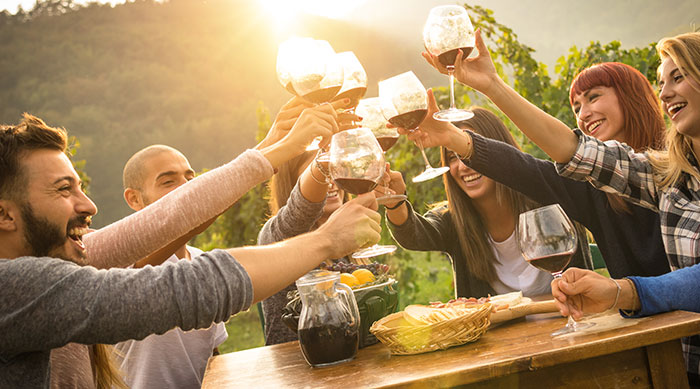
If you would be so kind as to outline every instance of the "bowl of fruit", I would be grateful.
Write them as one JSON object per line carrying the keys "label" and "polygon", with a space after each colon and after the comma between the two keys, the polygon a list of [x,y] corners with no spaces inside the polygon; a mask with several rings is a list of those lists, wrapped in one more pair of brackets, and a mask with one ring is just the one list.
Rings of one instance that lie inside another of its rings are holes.
{"label": "bowl of fruit", "polygon": [[[323,269],[340,273],[340,282],[345,284],[353,290],[360,314],[360,335],[359,344],[360,348],[377,343],[377,338],[369,330],[374,322],[396,311],[398,304],[398,293],[393,287],[396,281],[389,273],[388,265],[379,263],[357,264],[343,261],[339,261],[332,264],[322,264]],[[302,304],[297,292],[293,291],[288,295],[289,301],[284,310],[282,320],[289,328],[296,332]]]}

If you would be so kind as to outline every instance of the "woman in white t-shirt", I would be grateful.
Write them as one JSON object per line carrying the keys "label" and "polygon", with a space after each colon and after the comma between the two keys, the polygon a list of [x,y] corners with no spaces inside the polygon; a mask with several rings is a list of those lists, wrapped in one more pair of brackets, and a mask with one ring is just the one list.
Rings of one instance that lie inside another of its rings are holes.
{"label": "woman in white t-shirt", "polygon": [[[442,251],[450,256],[454,273],[455,292],[457,297],[479,297],[521,290],[526,297],[550,293],[551,275],[529,265],[520,253],[515,233],[519,213],[540,206],[523,195],[476,172],[465,165],[453,151],[441,148],[441,165],[450,167],[450,171],[443,176],[447,201],[438,204],[423,216],[415,212],[408,200],[386,205],[389,225],[395,240],[406,249],[424,251]],[[510,132],[496,115],[483,108],[473,108],[474,117],[461,123],[465,127],[484,136],[518,147]],[[405,184],[400,173],[390,171],[388,186],[399,193],[405,192]],[[587,268],[591,258],[584,261],[582,251],[589,255],[587,250],[578,250],[571,264]],[[588,246],[584,235],[581,244]]]}

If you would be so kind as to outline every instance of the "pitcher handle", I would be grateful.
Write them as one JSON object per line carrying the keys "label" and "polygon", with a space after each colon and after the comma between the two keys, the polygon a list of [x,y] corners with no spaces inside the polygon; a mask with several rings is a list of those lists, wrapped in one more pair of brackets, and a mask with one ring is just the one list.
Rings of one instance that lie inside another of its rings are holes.
{"label": "pitcher handle", "polygon": [[360,324],[360,318],[359,309],[356,301],[354,293],[350,287],[342,283],[336,283],[339,290],[339,294],[343,295],[344,300],[345,299],[348,306],[352,314],[358,323],[358,329]]}

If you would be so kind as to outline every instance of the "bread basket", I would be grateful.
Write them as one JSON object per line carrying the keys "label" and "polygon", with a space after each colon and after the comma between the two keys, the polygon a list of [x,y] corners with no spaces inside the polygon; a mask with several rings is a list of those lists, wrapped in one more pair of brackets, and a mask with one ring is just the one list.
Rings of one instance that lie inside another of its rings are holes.
{"label": "bread basket", "polygon": [[468,309],[460,310],[459,315],[451,318],[438,320],[428,323],[407,318],[404,311],[398,312],[387,316],[374,323],[370,328],[370,332],[385,345],[389,348],[392,354],[399,355],[417,354],[445,349],[479,339],[485,332],[490,325],[491,304],[487,303],[472,306]]}

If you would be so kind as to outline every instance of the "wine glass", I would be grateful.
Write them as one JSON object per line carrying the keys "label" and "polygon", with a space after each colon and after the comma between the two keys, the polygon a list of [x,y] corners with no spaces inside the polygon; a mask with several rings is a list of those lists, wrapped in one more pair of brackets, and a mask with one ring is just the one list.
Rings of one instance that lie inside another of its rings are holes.
{"label": "wine glass", "polygon": [[[336,185],[345,191],[357,195],[372,191],[382,178],[385,168],[385,163],[381,147],[372,132],[367,128],[361,127],[340,132],[333,135],[330,146],[330,174]],[[379,255],[390,253],[396,250],[396,245],[375,245],[353,253],[352,257],[356,259],[373,257]]]}
{"label": "wine glass", "polygon": [[[367,75],[363,67],[355,55],[352,51],[335,54],[335,61],[341,64],[343,72],[343,80],[341,89],[331,101],[337,101],[347,98],[351,101],[344,107],[348,112],[353,113],[360,99],[365,95],[367,87]],[[317,161],[324,163],[329,161],[328,151],[323,150],[317,157]]]}
{"label": "wine glass", "polygon": [[[327,41],[296,37],[293,37],[281,43],[278,49],[277,64],[277,72],[278,78],[284,87],[290,92],[314,104],[320,104],[331,101],[340,90],[343,84],[343,67],[335,52]],[[307,148],[307,150],[315,150],[319,148],[320,139],[316,138]]]}
{"label": "wine glass", "polygon": [[346,98],[350,98],[350,103],[345,107],[351,111],[357,106],[361,98],[365,95],[367,87],[367,75],[363,67],[355,55],[352,51],[337,53],[337,60],[341,63],[343,70],[343,83],[341,88],[337,95],[331,101],[337,101]]}
{"label": "wine glass", "polygon": [[[550,272],[556,278],[560,278],[562,273],[571,260],[577,246],[577,237],[575,228],[558,203],[535,209],[520,214],[517,233],[520,250],[529,264],[539,269]],[[551,334],[556,336],[573,332],[585,328],[590,327],[593,323],[578,323],[569,315],[567,325]]]}
{"label": "wine glass", "polygon": [[[379,97],[383,115],[393,126],[404,128],[410,131],[415,131],[427,115],[427,93],[420,81],[411,70],[388,79],[379,82]],[[447,166],[436,168],[431,166],[420,140],[417,140],[418,145],[425,163],[425,168],[423,172],[411,180],[415,182],[421,182],[438,177],[450,170]]]}
{"label": "wine glass", "polygon": [[471,118],[475,115],[470,111],[456,108],[454,93],[454,75],[455,63],[458,52],[461,48],[464,58],[470,54],[474,47],[475,43],[474,29],[466,10],[462,6],[450,5],[433,7],[430,12],[423,31],[424,43],[427,51],[438,56],[438,60],[446,67],[450,80],[450,108],[434,113],[433,119],[452,122],[466,120]]}
{"label": "wine glass", "polygon": [[[399,135],[396,129],[388,127],[387,122],[382,113],[380,100],[378,97],[361,99],[356,109],[356,114],[362,118],[361,122],[362,126],[370,129],[376,138],[384,153],[398,142]],[[407,199],[407,195],[401,194],[387,193],[377,198],[378,204],[384,204],[390,201],[399,201]]]}

